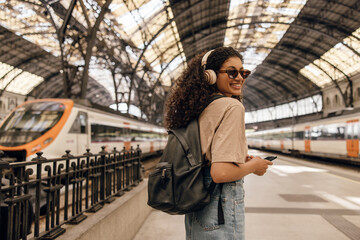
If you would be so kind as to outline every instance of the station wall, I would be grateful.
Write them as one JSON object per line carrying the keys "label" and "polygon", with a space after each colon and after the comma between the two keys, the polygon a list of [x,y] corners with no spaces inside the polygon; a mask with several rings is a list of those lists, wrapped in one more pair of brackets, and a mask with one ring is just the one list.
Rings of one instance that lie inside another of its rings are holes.
{"label": "station wall", "polygon": [[[322,90],[323,94],[323,113],[326,117],[329,113],[340,112],[344,110],[345,106],[344,100],[338,88],[333,84],[329,85],[331,86],[326,87]],[[360,72],[350,77],[353,87],[353,101],[354,109],[360,108]],[[350,94],[349,82],[345,79],[338,82],[339,87],[346,97]],[[352,109],[347,109],[350,110]]]}
{"label": "station wall", "polygon": [[30,100],[34,98],[32,97],[30,97],[5,91],[1,96],[0,99],[0,121],[1,121],[15,108],[27,100]]}

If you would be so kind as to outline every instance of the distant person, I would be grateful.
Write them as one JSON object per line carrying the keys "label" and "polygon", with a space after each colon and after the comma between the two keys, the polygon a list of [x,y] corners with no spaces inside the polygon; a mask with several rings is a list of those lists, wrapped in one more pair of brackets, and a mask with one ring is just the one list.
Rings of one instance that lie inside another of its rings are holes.
{"label": "distant person", "polygon": [[[240,100],[245,79],[251,72],[243,68],[243,58],[237,51],[230,47],[220,47],[201,55],[196,55],[177,81],[166,103],[165,114],[165,127],[175,129],[185,126],[193,119],[198,118],[199,123],[202,152],[205,156],[205,183],[208,187],[212,180],[216,183],[223,183],[221,196],[225,220],[225,224],[218,225],[218,204],[220,192],[219,184],[217,184],[209,204],[202,210],[185,215],[186,239],[203,240],[245,239],[244,220],[244,200],[243,177],[251,173],[261,176],[264,175],[271,162],[258,157],[249,157],[245,134],[244,107]],[[212,102],[202,111],[211,97],[216,94],[226,96]]]}

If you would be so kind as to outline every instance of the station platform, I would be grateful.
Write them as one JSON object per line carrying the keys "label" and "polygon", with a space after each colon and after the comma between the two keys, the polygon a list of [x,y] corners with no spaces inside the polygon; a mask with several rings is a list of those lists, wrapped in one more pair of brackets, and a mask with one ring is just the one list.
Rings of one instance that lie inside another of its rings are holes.
{"label": "station platform", "polygon": [[[338,167],[306,160],[301,160],[288,156],[279,155],[265,175],[260,177],[252,174],[245,177],[245,228],[247,240],[317,240],[321,239],[334,240],[360,240],[360,170]],[[153,210],[133,240],[185,240],[184,215],[169,215],[160,211]],[[264,157],[271,154],[250,149],[249,154]]]}

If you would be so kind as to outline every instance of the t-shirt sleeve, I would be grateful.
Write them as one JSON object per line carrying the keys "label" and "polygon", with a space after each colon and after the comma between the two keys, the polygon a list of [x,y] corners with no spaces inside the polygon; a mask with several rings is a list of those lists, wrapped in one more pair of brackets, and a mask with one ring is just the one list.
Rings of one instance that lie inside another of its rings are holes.
{"label": "t-shirt sleeve", "polygon": [[247,143],[245,135],[244,110],[241,106],[237,105],[229,108],[225,113],[223,118],[216,131],[212,142],[211,147],[212,162],[229,162],[244,163],[246,158],[247,152]]}

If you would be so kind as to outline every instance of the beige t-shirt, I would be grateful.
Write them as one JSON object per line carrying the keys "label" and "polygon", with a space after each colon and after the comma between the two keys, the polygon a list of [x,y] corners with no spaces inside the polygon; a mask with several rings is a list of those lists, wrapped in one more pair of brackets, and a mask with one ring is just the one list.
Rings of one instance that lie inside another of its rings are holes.
{"label": "beige t-shirt", "polygon": [[245,120],[244,122],[245,110],[241,102],[233,98],[225,97],[216,100],[209,104],[205,110],[201,114],[199,118],[200,133],[200,137],[202,150],[202,154],[206,154],[206,159],[212,162],[227,162],[244,163],[248,152],[247,142],[245,134]]}

